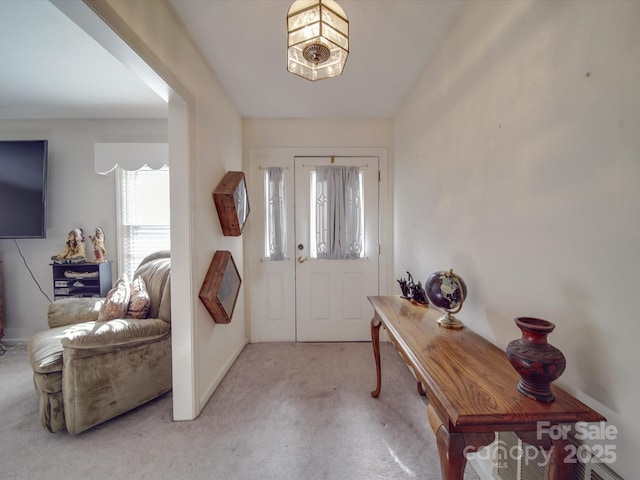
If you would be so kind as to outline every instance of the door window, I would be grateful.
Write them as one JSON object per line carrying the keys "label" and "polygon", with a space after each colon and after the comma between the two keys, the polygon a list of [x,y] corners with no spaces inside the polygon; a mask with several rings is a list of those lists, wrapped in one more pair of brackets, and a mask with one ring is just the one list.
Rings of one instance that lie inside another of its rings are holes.
{"label": "door window", "polygon": [[310,248],[310,258],[325,259],[353,259],[362,258],[364,254],[363,241],[364,224],[363,171],[357,167],[332,165],[330,166],[318,166],[310,172]]}

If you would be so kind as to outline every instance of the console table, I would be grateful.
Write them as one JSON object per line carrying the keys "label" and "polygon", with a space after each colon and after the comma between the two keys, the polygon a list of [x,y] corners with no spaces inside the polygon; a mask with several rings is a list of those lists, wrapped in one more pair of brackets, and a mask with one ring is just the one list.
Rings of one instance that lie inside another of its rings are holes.
{"label": "console table", "polygon": [[[475,451],[491,443],[498,431],[513,431],[525,442],[551,451],[545,473],[545,479],[561,480],[571,478],[573,463],[563,461],[569,452],[567,439],[550,437],[546,434],[550,425],[605,421],[604,417],[556,386],[552,385],[556,400],[550,404],[528,399],[515,388],[520,378],[510,363],[505,352],[465,326],[461,331],[438,327],[437,320],[443,313],[432,306],[426,307],[397,296],[375,296],[368,298],[374,309],[371,330],[377,377],[377,388],[370,394],[377,398],[381,389],[381,372],[379,342],[379,328],[383,326],[403,359],[413,370],[419,383],[419,390],[425,389],[428,399],[427,416],[436,436],[443,480],[462,480],[466,462],[466,453]],[[538,429],[538,422],[547,422],[544,429]],[[520,333],[514,328],[514,337]]]}

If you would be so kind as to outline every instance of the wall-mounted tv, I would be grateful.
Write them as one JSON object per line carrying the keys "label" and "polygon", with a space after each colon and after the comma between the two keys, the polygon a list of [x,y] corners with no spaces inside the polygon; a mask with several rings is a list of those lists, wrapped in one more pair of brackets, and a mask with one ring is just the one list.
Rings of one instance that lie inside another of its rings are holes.
{"label": "wall-mounted tv", "polygon": [[0,238],[46,238],[46,184],[47,174],[48,144],[47,140],[28,140],[26,141],[0,141]]}

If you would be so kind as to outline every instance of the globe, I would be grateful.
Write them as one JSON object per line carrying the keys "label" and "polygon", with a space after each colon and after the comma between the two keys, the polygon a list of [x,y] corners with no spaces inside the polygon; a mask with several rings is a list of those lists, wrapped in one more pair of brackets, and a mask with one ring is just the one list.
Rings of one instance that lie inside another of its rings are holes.
{"label": "globe", "polygon": [[438,324],[446,328],[459,329],[463,327],[462,322],[457,319],[453,314],[458,313],[461,309],[467,294],[467,286],[462,278],[451,270],[434,271],[425,282],[425,291],[429,300],[433,305],[446,311],[448,313],[438,320]]}

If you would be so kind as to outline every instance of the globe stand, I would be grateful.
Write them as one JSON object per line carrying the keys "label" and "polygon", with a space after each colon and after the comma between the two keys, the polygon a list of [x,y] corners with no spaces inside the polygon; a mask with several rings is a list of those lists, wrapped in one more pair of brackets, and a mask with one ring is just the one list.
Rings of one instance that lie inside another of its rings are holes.
{"label": "globe stand", "polygon": [[467,293],[466,285],[463,280],[450,269],[449,271],[438,271],[431,274],[425,283],[425,290],[430,302],[435,306],[447,313],[436,321],[440,327],[456,330],[460,330],[464,327],[463,323],[454,316],[460,311],[465,300]]}
{"label": "globe stand", "polygon": [[457,330],[464,328],[464,324],[454,316],[452,314],[450,311],[447,311],[447,314],[439,318],[437,322],[440,327]]}

